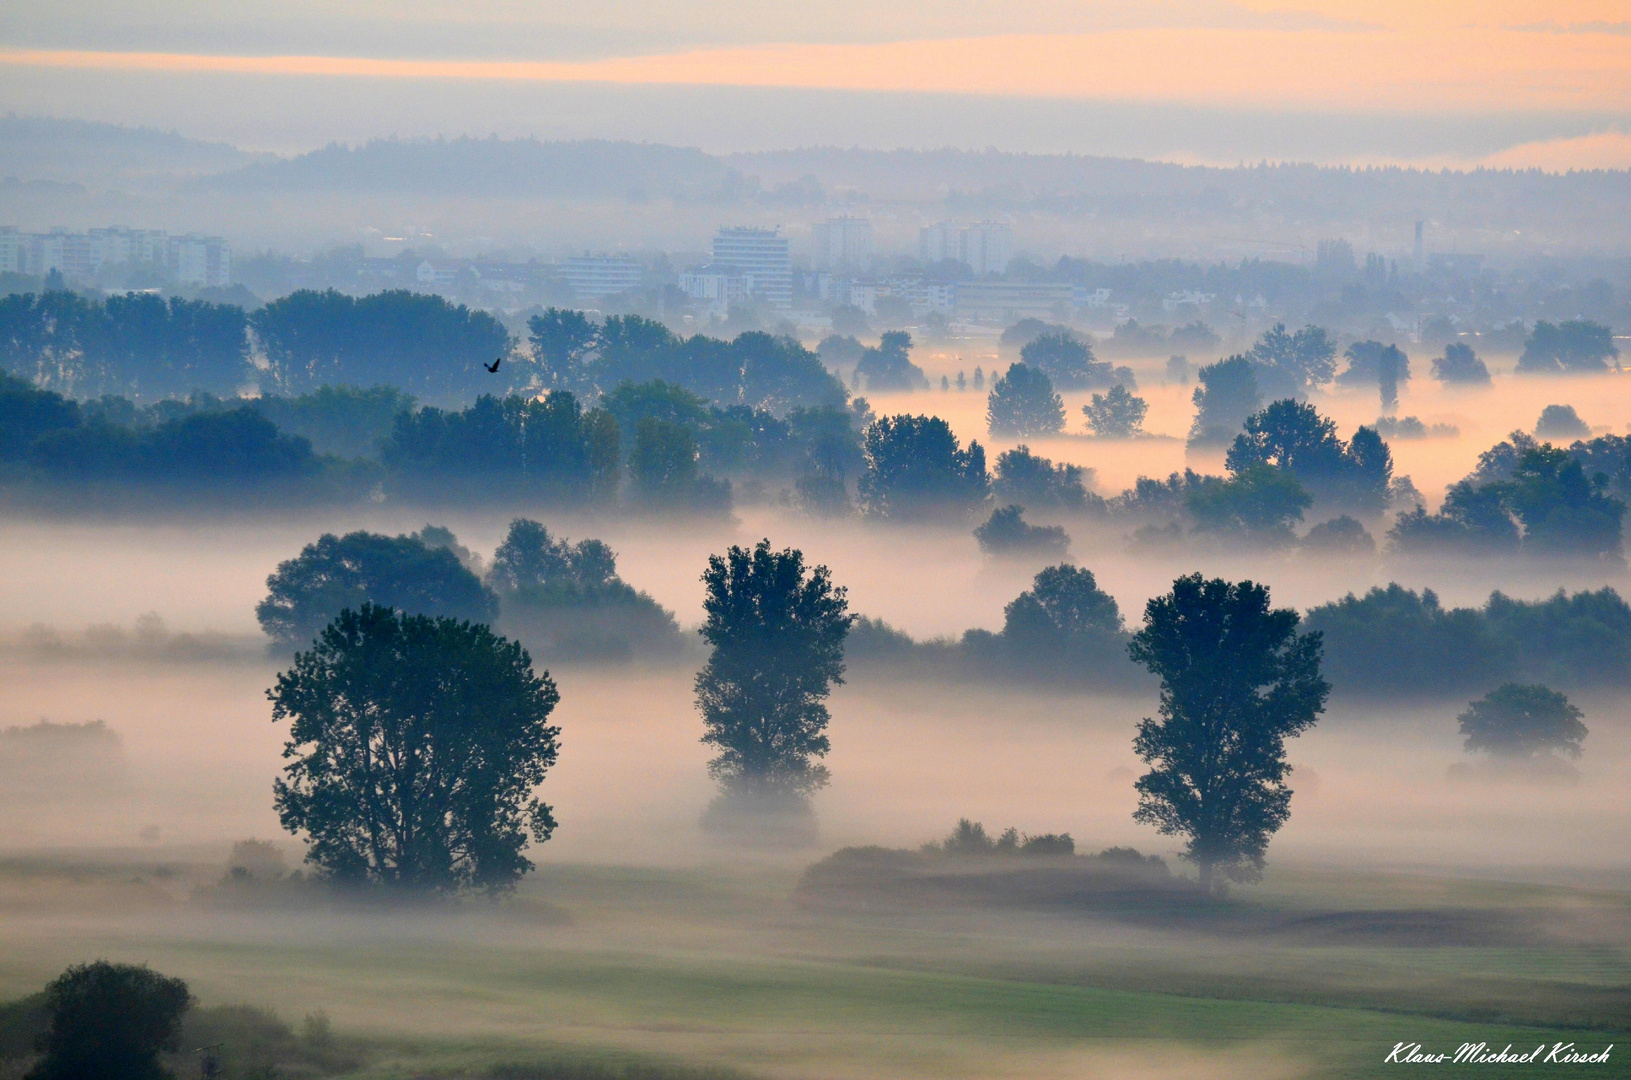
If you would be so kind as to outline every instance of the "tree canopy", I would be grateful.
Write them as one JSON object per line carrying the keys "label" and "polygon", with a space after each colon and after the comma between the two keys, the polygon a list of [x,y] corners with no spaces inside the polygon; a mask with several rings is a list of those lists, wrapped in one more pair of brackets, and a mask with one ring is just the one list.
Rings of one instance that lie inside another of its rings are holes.
{"label": "tree canopy", "polygon": [[1285,398],[1248,417],[1226,455],[1226,465],[1233,473],[1265,465],[1290,473],[1320,501],[1373,514],[1380,513],[1386,506],[1393,465],[1390,451],[1373,428],[1361,426],[1349,443],[1337,438],[1335,422],[1320,415],[1312,405]]}
{"label": "tree canopy", "polygon": [[558,757],[558,729],[547,722],[560,697],[548,674],[536,675],[526,650],[482,625],[448,618],[401,614],[389,608],[367,604],[343,610],[268,691],[275,721],[291,721],[283,756],[290,761],[275,786],[275,805],[285,829],[308,838],[307,861],[337,881],[436,891],[507,891],[533,866],[523,853],[529,839],[542,844],[556,827],[551,808],[532,795]]}
{"label": "tree canopy", "polygon": [[1083,407],[1088,426],[1100,438],[1131,438],[1141,435],[1143,422],[1148,410],[1148,402],[1133,395],[1123,386],[1117,384],[1104,394],[1093,393],[1089,404]]}
{"label": "tree canopy", "polygon": [[1583,712],[1569,702],[1566,696],[1545,686],[1506,683],[1473,702],[1458,718],[1460,733],[1465,737],[1465,750],[1486,752],[1497,758],[1533,758],[1539,755],[1558,753],[1577,758],[1581,755],[1581,745],[1588,732],[1583,722]]}
{"label": "tree canopy", "polygon": [[406,536],[391,537],[357,530],[342,537],[327,533],[304,547],[297,557],[280,563],[268,580],[268,595],[256,608],[257,619],[269,638],[284,648],[307,643],[345,609],[355,610],[368,603],[415,613],[490,623],[497,615],[497,599],[450,549],[429,547],[421,538]]}
{"label": "tree canopy", "polygon": [[863,508],[874,517],[903,518],[971,509],[985,498],[988,486],[984,450],[977,441],[963,449],[946,421],[938,417],[904,415],[881,418],[867,429],[863,442],[865,468],[859,484]]}
{"label": "tree canopy", "polygon": [[1200,368],[1196,375],[1199,384],[1193,393],[1193,402],[1198,410],[1187,439],[1191,445],[1228,445],[1248,416],[1260,409],[1261,398],[1252,360],[1247,356],[1236,355]]}
{"label": "tree canopy", "polygon": [[993,511],[989,519],[973,531],[982,551],[989,555],[1000,556],[1034,556],[1063,557],[1067,552],[1070,540],[1064,529],[1058,526],[1037,526],[1024,522],[1022,506],[1009,505]]}
{"label": "tree canopy", "polygon": [[1020,352],[1021,361],[1029,368],[1044,373],[1059,389],[1074,390],[1110,386],[1116,377],[1110,363],[1095,359],[1091,345],[1072,332],[1062,329],[1038,334],[1023,345]]}
{"label": "tree canopy", "polygon": [[827,701],[832,685],[843,683],[844,642],[854,617],[848,614],[845,588],[834,586],[826,566],[806,570],[802,553],[792,548],[773,552],[767,539],[750,550],[737,546],[710,557],[704,574],[706,618],[700,632],[713,651],[695,681],[696,699],[706,727],[702,742],[720,751],[708,766],[727,794],[772,802],[801,801],[828,782],[828,771],[818,762],[829,750]]}
{"label": "tree canopy", "polygon": [[1611,360],[1618,367],[1619,350],[1613,343],[1613,330],[1607,326],[1587,320],[1570,320],[1555,324],[1543,320],[1536,323],[1527,340],[1517,365],[1517,371],[1525,373],[1585,373],[1607,371]]}
{"label": "tree canopy", "polygon": [[992,436],[1034,437],[1055,434],[1063,430],[1065,422],[1063,403],[1046,374],[1021,362],[1010,366],[1006,374],[996,379],[988,396],[987,423]]}
{"label": "tree canopy", "polygon": [[1147,602],[1143,628],[1133,636],[1129,654],[1161,680],[1159,719],[1142,719],[1133,748],[1152,769],[1136,782],[1140,802],[1134,819],[1155,826],[1162,834],[1188,837],[1184,857],[1197,864],[1203,886],[1211,888],[1216,874],[1237,882],[1259,879],[1269,839],[1289,818],[1291,794],[1284,742],[1313,726],[1331,690],[1320,674],[1321,635],[1296,633],[1300,617],[1292,609],[1270,609],[1268,589],[1249,581],[1232,583],[1195,574],[1175,580],[1172,591]]}
{"label": "tree canopy", "polygon": [[992,492],[1004,503],[1016,503],[1028,509],[1080,512],[1093,508],[1102,510],[1103,499],[1087,491],[1085,481],[1092,471],[1069,463],[1057,464],[1033,453],[1027,445],[1023,444],[998,456],[992,480]]}
{"label": "tree canopy", "polygon": [[921,368],[909,361],[909,353],[913,343],[910,334],[904,331],[888,331],[881,335],[879,346],[866,348],[855,369],[858,376],[864,379],[868,392],[908,391],[926,389],[929,383]]}
{"label": "tree canopy", "polygon": [[141,966],[98,961],[68,968],[46,988],[47,1028],[41,1040],[42,1058],[28,1074],[29,1080],[85,1080],[104,1077],[122,1080],[170,1080],[172,1074],[160,1064],[160,1053],[179,1050],[182,1018],[193,1002],[188,986],[182,979],[167,977]]}

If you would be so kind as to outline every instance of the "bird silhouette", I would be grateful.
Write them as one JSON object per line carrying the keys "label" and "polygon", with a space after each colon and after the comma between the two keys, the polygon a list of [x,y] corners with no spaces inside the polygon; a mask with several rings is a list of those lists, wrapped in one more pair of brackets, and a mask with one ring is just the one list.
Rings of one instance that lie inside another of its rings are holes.
{"label": "bird silhouette", "polygon": [[483,364],[482,366],[490,373],[495,373],[498,371],[502,358],[497,356],[491,365]]}

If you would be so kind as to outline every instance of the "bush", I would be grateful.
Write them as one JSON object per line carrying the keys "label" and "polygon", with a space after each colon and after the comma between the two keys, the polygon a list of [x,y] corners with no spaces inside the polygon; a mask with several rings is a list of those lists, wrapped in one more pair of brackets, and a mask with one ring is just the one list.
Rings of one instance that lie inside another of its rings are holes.
{"label": "bush", "polygon": [[989,555],[1000,556],[1040,556],[1054,558],[1063,557],[1068,550],[1070,540],[1063,528],[1056,526],[1033,526],[1023,520],[1021,506],[1010,505],[994,511],[988,521],[975,529],[974,534],[982,551]]}

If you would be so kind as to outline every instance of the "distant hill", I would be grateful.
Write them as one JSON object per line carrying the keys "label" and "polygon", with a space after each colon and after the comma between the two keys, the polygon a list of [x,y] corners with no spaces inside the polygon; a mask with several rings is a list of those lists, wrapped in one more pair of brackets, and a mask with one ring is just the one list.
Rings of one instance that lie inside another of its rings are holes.
{"label": "distant hill", "polygon": [[199,140],[151,128],[134,128],[92,121],[10,116],[0,117],[0,175],[24,181],[44,181],[98,186],[143,186],[149,183],[191,178],[240,168],[257,160],[257,156],[226,143]]}
{"label": "distant hill", "polygon": [[289,159],[257,163],[208,180],[208,186],[223,191],[389,192],[433,196],[498,197],[730,197],[738,179],[724,162],[697,149],[650,144],[596,140],[544,142],[533,139],[502,140],[495,137],[422,140],[379,139],[354,147],[335,144]]}

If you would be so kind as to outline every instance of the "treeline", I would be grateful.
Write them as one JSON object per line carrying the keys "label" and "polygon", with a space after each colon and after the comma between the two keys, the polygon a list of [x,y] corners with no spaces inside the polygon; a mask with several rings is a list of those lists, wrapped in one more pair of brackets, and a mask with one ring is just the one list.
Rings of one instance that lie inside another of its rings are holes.
{"label": "treeline", "polygon": [[[667,381],[724,406],[743,404],[780,413],[796,407],[844,407],[848,394],[815,354],[795,341],[755,331],[727,341],[699,335],[681,339],[660,322],[635,316],[613,316],[598,325],[581,312],[551,308],[532,318],[525,349],[492,314],[451,303],[439,296],[396,289],[358,298],[332,290],[298,290],[250,312],[234,305],[134,293],[96,301],[66,290],[0,297],[0,370],[77,399],[116,395],[147,401],[199,393],[235,395],[248,390],[298,396],[326,386],[395,386],[416,397],[444,404],[468,402],[480,391],[533,392],[562,389],[590,398],[628,382]],[[497,359],[497,371],[483,371]]]}
{"label": "treeline", "polygon": [[[1313,608],[1304,615],[1304,630],[1321,632],[1326,673],[1338,692],[1373,697],[1460,695],[1507,683],[1540,683],[1572,689],[1631,687],[1631,607],[1612,587],[1524,602],[1495,591],[1481,608],[1444,608],[1432,590],[1417,592],[1392,584]],[[1098,588],[1091,571],[1062,564],[1039,572],[1031,587],[1006,606],[1001,630],[971,629],[957,637],[917,640],[877,619],[860,618],[852,629],[848,651],[858,666],[970,681],[996,679],[1030,683],[1138,688],[1148,683],[1145,674],[1128,660],[1125,624],[1115,599]]]}
{"label": "treeline", "polygon": [[520,639],[545,658],[609,660],[660,659],[684,650],[686,642],[672,613],[618,577],[615,553],[599,539],[570,542],[536,521],[516,518],[489,562],[460,544],[450,529],[429,525],[413,534],[391,536],[359,531],[340,536],[327,533],[278,566],[268,580],[268,595],[256,608],[257,619],[276,649],[290,651],[305,646],[343,611],[371,604],[410,613],[490,624]]}

